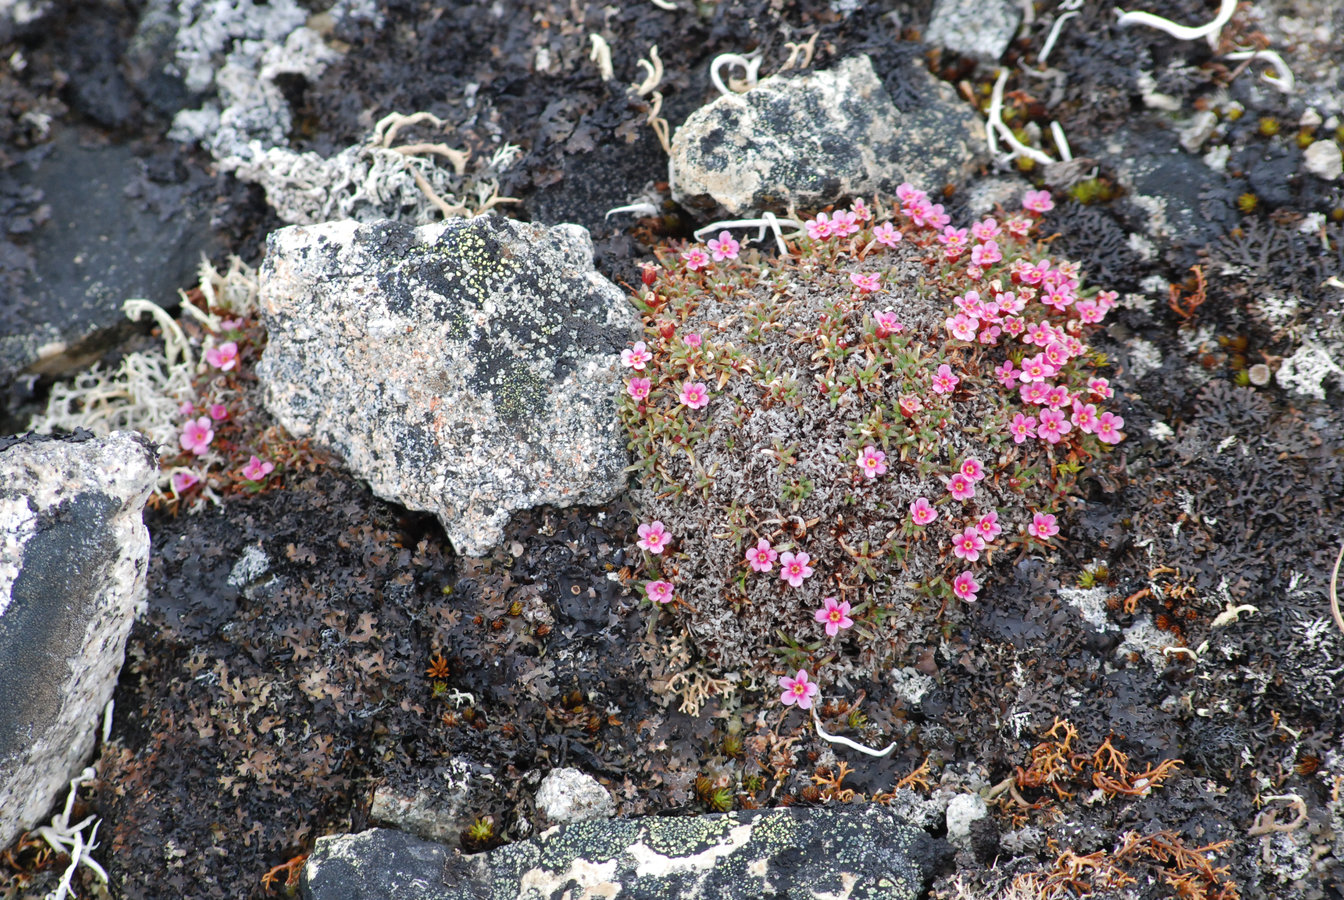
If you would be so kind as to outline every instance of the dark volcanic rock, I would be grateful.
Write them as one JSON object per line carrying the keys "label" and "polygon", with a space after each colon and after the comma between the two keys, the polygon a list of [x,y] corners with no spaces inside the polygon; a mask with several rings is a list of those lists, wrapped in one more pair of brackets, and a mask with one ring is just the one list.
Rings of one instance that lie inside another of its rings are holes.
{"label": "dark volcanic rock", "polygon": [[846,896],[910,900],[919,896],[948,853],[947,844],[903,823],[889,808],[873,805],[860,808],[792,809],[636,820],[593,820],[553,829],[537,837],[469,858],[398,832],[382,830],[320,838],[305,867],[301,895],[316,900],[396,897],[408,900],[467,900],[499,896],[542,899],[570,891],[587,896],[618,896],[654,900],[752,900],[766,896]]}

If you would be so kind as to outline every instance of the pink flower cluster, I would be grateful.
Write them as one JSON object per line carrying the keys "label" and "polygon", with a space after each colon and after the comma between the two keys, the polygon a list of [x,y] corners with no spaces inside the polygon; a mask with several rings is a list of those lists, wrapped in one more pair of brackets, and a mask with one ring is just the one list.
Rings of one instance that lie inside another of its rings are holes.
{"label": "pink flower cluster", "polygon": [[755,547],[747,549],[744,562],[755,572],[764,573],[772,570],[774,562],[778,560],[781,567],[780,578],[794,587],[801,587],[805,579],[812,576],[814,568],[809,565],[811,559],[808,553],[776,552],[765,538],[760,538]]}

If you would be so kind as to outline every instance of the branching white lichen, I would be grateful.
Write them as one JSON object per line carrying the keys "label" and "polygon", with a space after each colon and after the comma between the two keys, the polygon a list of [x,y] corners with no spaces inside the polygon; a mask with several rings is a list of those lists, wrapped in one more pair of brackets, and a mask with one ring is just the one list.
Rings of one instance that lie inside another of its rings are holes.
{"label": "branching white lichen", "polygon": [[741,227],[746,228],[757,227],[758,231],[755,241],[759,243],[764,240],[768,230],[774,234],[779,252],[787,253],[786,237],[780,228],[781,223],[789,226],[793,229],[787,237],[798,237],[805,233],[805,226],[801,221],[789,218],[780,219],[767,210],[760,218],[729,220],[712,223],[696,230],[694,234],[697,241],[703,241],[707,235],[711,235],[720,230]]}
{"label": "branching white lichen", "polygon": [[1259,60],[1269,63],[1274,71],[1274,75],[1267,71],[1262,73],[1262,79],[1282,93],[1292,93],[1295,86],[1295,80],[1291,70],[1281,56],[1276,51],[1260,49],[1254,50],[1238,51],[1224,54],[1224,58],[1230,61]]}
{"label": "branching white lichen", "polygon": [[[74,875],[81,865],[90,869],[105,885],[108,881],[107,872],[89,854],[99,846],[96,842],[96,836],[100,821],[96,816],[89,816],[72,826],[69,820],[79,787],[86,782],[97,778],[94,767],[86,767],[81,773],[69,782],[69,792],[63,810],[52,817],[51,824],[37,828],[36,833],[42,838],[58,853],[69,853],[70,861],[55,890],[48,896],[49,900],[62,900],[73,895],[71,884]],[[91,830],[86,840],[83,830],[91,825]]]}
{"label": "branching white lichen", "polygon": [[1124,27],[1137,24],[1156,28],[1180,40],[1196,40],[1202,37],[1207,37],[1210,46],[1216,48],[1222,29],[1232,17],[1237,7],[1238,0],[1222,0],[1219,11],[1215,18],[1205,25],[1196,27],[1184,26],[1163,17],[1146,12],[1127,12],[1116,8],[1118,24]]}
{"label": "branching white lichen", "polygon": [[[1025,156],[1042,165],[1050,165],[1056,161],[1043,152],[1022,143],[1013,133],[1002,120],[1003,96],[1004,89],[1009,74],[1007,69],[1002,69],[992,89],[990,107],[987,113],[986,134],[990,155],[1002,166],[1019,156]],[[1013,150],[1010,154],[1000,154],[995,133]]]}
{"label": "branching white lichen", "polygon": [[814,706],[812,710],[812,719],[819,737],[831,743],[836,743],[875,758],[883,758],[889,755],[897,745],[894,741],[881,751],[877,751],[842,736],[832,734],[824,730]]}
{"label": "branching white lichen", "polygon": [[1076,11],[1071,11],[1062,14],[1056,19],[1038,56],[1038,63],[1045,64],[1051,52],[1061,33],[1063,24],[1070,18],[1078,16],[1080,13]]}
{"label": "branching white lichen", "polygon": [[600,75],[604,81],[610,81],[614,76],[614,72],[610,46],[600,34],[593,33],[589,35],[592,46],[589,56],[590,60],[596,63]]}
{"label": "branching white lichen", "polygon": [[642,97],[655,92],[661,83],[664,73],[664,69],[658,54],[658,47],[654,43],[649,50],[649,58],[637,60],[637,65],[645,69],[646,75],[642,81],[631,87],[636,95]]}
{"label": "branching white lichen", "polygon": [[805,42],[785,42],[785,47],[789,49],[789,56],[785,62],[778,71],[783,72],[794,68],[805,69],[810,66],[815,52],[815,46],[820,32],[816,32]]}
{"label": "branching white lichen", "polygon": [[743,91],[749,90],[755,87],[758,81],[758,74],[762,60],[760,56],[749,57],[732,53],[724,53],[714,58],[710,65],[710,78],[715,87],[724,97],[738,92],[725,84],[720,74],[720,69],[727,66],[737,66],[743,69],[745,73],[745,79],[741,82]]}

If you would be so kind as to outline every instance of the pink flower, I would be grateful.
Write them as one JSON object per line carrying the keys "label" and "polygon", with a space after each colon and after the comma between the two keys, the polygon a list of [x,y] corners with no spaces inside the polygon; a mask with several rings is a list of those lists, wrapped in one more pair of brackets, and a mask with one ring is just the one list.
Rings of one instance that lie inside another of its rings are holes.
{"label": "pink flower", "polygon": [[274,470],[274,464],[269,461],[263,461],[255,455],[252,455],[249,461],[241,471],[243,478],[250,481],[260,481],[268,475]]}
{"label": "pink flower", "polygon": [[995,369],[996,378],[1003,387],[1010,389],[1017,384],[1019,372],[1015,369],[1013,361],[1009,359]]}
{"label": "pink flower", "polygon": [[780,555],[781,578],[794,587],[800,587],[805,579],[813,574],[814,569],[806,564],[810,561],[809,555],[803,551],[797,554],[785,552]]}
{"label": "pink flower", "polygon": [[634,344],[633,348],[629,348],[622,351],[621,358],[623,364],[637,370],[643,370],[647,362],[651,361],[652,355],[647,349],[645,342],[640,341]]}
{"label": "pink flower", "polygon": [[1030,232],[1032,225],[1030,220],[1019,218],[1010,219],[1006,224],[1006,228],[1013,237],[1020,239],[1026,238]]}
{"label": "pink flower", "polygon": [[896,190],[896,195],[902,204],[911,203],[923,199],[927,196],[925,191],[916,188],[908,182],[903,182]]}
{"label": "pink flower", "polygon": [[903,233],[897,229],[889,222],[885,222],[873,229],[874,239],[879,243],[887,247],[892,248],[903,239]]}
{"label": "pink flower", "polygon": [[873,313],[876,329],[876,337],[880,339],[902,331],[906,328],[903,323],[899,322],[894,312],[887,311]]}
{"label": "pink flower", "polygon": [[1054,374],[1050,365],[1041,354],[1022,360],[1022,369],[1019,375],[1019,380],[1024,383],[1037,382],[1042,382],[1048,377]]}
{"label": "pink flower", "polygon": [[982,462],[976,458],[972,457],[963,461],[960,468],[960,473],[964,475],[973,482],[977,482],[985,478],[984,468]]}
{"label": "pink flower", "polygon": [[787,706],[796,703],[800,709],[809,709],[813,702],[812,698],[820,691],[817,684],[809,682],[807,670],[799,669],[794,678],[780,677],[779,684],[783,691],[780,698],[781,703]]}
{"label": "pink flower", "polygon": [[651,602],[662,604],[670,602],[673,598],[673,585],[666,581],[658,580],[645,583],[646,594]]}
{"label": "pink flower", "polygon": [[698,271],[706,267],[710,264],[710,258],[703,248],[697,247],[692,247],[681,254],[682,260],[688,269],[693,272]]}
{"label": "pink flower", "polygon": [[1088,385],[1089,391],[1095,396],[1101,399],[1107,399],[1113,396],[1114,390],[1110,387],[1108,379],[1101,377],[1089,378]]}
{"label": "pink flower", "polygon": [[1073,428],[1061,410],[1050,408],[1040,410],[1039,417],[1040,423],[1037,428],[1038,437],[1052,444],[1058,443],[1066,433]]}
{"label": "pink flower", "polygon": [[1036,437],[1036,420],[1021,413],[1017,413],[1008,427],[1015,443],[1022,444],[1027,437]]}
{"label": "pink flower", "polygon": [[915,413],[923,409],[923,404],[921,399],[917,395],[911,394],[901,394],[898,399],[898,405],[903,416],[907,418],[912,418]]}
{"label": "pink flower", "polygon": [[724,230],[719,233],[718,239],[709,239],[707,245],[712,254],[714,261],[732,260],[737,258],[741,244],[734,239],[729,231]]}
{"label": "pink flower", "polygon": [[243,326],[244,322],[242,317],[222,320],[220,324],[221,330],[225,332],[237,330]]}
{"label": "pink flower", "polygon": [[194,420],[189,420],[185,426],[180,437],[180,444],[182,448],[198,456],[205,455],[214,436],[210,418],[202,416]]}
{"label": "pink flower", "polygon": [[1074,308],[1077,312],[1081,321],[1085,324],[1095,324],[1100,323],[1103,319],[1105,314],[1098,304],[1090,300],[1085,300],[1074,303]]}
{"label": "pink flower", "polygon": [[1028,527],[1028,533],[1041,540],[1046,540],[1060,532],[1056,521],[1056,515],[1037,512],[1033,515],[1032,523]]}
{"label": "pink flower", "polygon": [[970,562],[974,562],[979,559],[980,552],[985,546],[985,541],[976,528],[969,527],[953,540],[953,549],[954,555]]}
{"label": "pink flower", "polygon": [[1124,424],[1123,418],[1110,412],[1102,412],[1094,428],[1094,432],[1103,443],[1114,444],[1122,440],[1124,436],[1119,430]]}
{"label": "pink flower", "polygon": [[951,335],[956,339],[969,342],[975,339],[979,323],[978,319],[959,311],[956,315],[945,319],[945,326]]}
{"label": "pink flower", "polygon": [[1072,404],[1072,413],[1069,420],[1084,433],[1092,433],[1095,429],[1098,419],[1098,414],[1096,406],[1092,404],[1084,404],[1079,400],[1075,399]]}
{"label": "pink flower", "polygon": [[977,523],[976,527],[982,538],[987,542],[993,541],[1001,532],[1002,529],[998,523],[997,511],[991,511],[981,516]]}
{"label": "pink flower", "polygon": [[872,213],[866,206],[863,198],[856,198],[852,203],[850,209],[857,220],[866,222],[872,220]]}
{"label": "pink flower", "polygon": [[683,338],[684,343],[689,347],[697,349],[701,347],[703,342],[701,336],[697,333],[688,333]]}
{"label": "pink flower", "polygon": [[1040,405],[1044,404],[1050,390],[1050,386],[1043,382],[1031,382],[1022,386],[1020,390],[1020,396],[1023,402],[1035,405]]}
{"label": "pink flower", "polygon": [[851,607],[848,602],[837,602],[837,597],[828,597],[823,600],[823,607],[815,611],[814,617],[817,622],[824,623],[826,634],[834,638],[840,630],[850,628],[854,623],[850,615]]}
{"label": "pink flower", "polygon": [[1030,190],[1025,193],[1023,200],[1023,209],[1031,213],[1042,214],[1050,210],[1054,207],[1049,190]]}
{"label": "pink flower", "polygon": [[832,233],[837,236],[842,237],[857,233],[860,229],[857,217],[854,213],[842,210],[834,213],[832,217]]}
{"label": "pink flower", "polygon": [[184,470],[173,473],[171,480],[172,488],[175,494],[182,494],[200,482],[200,478],[194,473],[188,470]]}
{"label": "pink flower", "polygon": [[207,350],[205,354],[208,363],[222,371],[227,371],[234,368],[238,361],[238,348],[236,342],[229,341]]}
{"label": "pink flower", "polygon": [[662,521],[652,521],[654,522],[639,525],[637,531],[639,535],[637,546],[654,554],[661,554],[670,542],[672,536],[666,531]]}
{"label": "pink flower", "polygon": [[886,454],[882,451],[878,450],[872,445],[868,445],[863,450],[858,460],[860,469],[864,477],[872,479],[887,472],[887,466],[885,462]]}
{"label": "pink flower", "polygon": [[1045,405],[1055,409],[1059,409],[1070,404],[1073,398],[1065,385],[1057,385],[1048,389],[1045,400]]}
{"label": "pink flower", "polygon": [[966,500],[972,498],[975,493],[975,483],[959,471],[948,479],[947,486],[948,491],[956,500]]}
{"label": "pink flower", "polygon": [[933,379],[932,390],[936,393],[952,393],[956,388],[960,380],[952,371],[948,364],[943,364],[939,366]]}
{"label": "pink flower", "polygon": [[651,388],[650,378],[634,377],[627,383],[626,389],[628,394],[637,401],[645,400],[649,396]]}
{"label": "pink flower", "polygon": [[833,225],[829,220],[829,216],[825,213],[820,213],[813,219],[805,222],[805,226],[808,233],[809,237],[815,240],[825,240],[832,236],[833,232]]}
{"label": "pink flower", "polygon": [[179,413],[184,416],[190,416],[195,411],[195,407],[191,401],[182,401],[178,408]]}
{"label": "pink flower", "polygon": [[955,258],[964,250],[967,244],[967,229],[959,229],[950,225],[946,225],[936,239],[945,246],[945,255],[949,258]]}
{"label": "pink flower", "polygon": [[773,562],[777,559],[779,554],[774,550],[766,539],[760,538],[755,548],[749,548],[746,553],[746,561],[752,570],[758,572],[767,572],[771,570]]}
{"label": "pink flower", "polygon": [[217,403],[211,405],[208,411],[211,418],[216,421],[221,421],[227,418],[229,414],[226,407],[222,404]]}
{"label": "pink flower", "polygon": [[994,217],[990,217],[975,223],[971,227],[971,233],[977,241],[984,242],[990,241],[1000,233],[999,227]]}
{"label": "pink flower", "polygon": [[880,286],[880,276],[875,273],[861,274],[856,272],[850,274],[850,281],[857,287],[861,293],[869,293],[877,290]]}
{"label": "pink flower", "polygon": [[912,520],[916,525],[923,526],[932,522],[938,517],[938,513],[927,498],[921,496],[911,503],[909,508]]}
{"label": "pink flower", "polygon": [[972,265],[981,268],[985,268],[1002,260],[1002,254],[997,243],[991,240],[983,244],[979,244],[972,248],[971,257]]}
{"label": "pink flower", "polygon": [[1045,361],[1058,369],[1066,364],[1070,355],[1065,344],[1059,341],[1051,341],[1045,345],[1041,355]]}
{"label": "pink flower", "polygon": [[963,572],[955,578],[952,588],[955,595],[966,602],[974,602],[977,598],[977,594],[980,586],[975,580],[972,573],[968,570]]}
{"label": "pink flower", "polygon": [[680,391],[679,398],[682,403],[692,409],[699,409],[708,405],[709,397],[705,383],[698,382],[684,382]]}

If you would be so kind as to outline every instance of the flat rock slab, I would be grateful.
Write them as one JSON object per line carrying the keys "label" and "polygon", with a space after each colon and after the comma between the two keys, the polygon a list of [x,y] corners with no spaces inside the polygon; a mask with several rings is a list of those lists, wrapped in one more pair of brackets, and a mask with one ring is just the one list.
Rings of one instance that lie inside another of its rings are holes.
{"label": "flat rock slab", "polygon": [[143,507],[156,481],[157,461],[150,442],[137,435],[118,431],[106,438],[76,437],[57,440],[0,439],[0,846],[6,846],[45,817],[93,748],[104,707],[112,697],[134,617],[145,604],[150,535],[142,522]]}
{"label": "flat rock slab", "polygon": [[400,900],[475,900],[481,898],[621,897],[636,900],[757,900],[762,897],[812,898],[861,896],[870,900],[916,900],[949,850],[946,844],[904,823],[889,808],[875,805],[826,809],[786,809],[636,820],[591,820],[549,830],[538,837],[469,857],[396,831],[380,830],[319,838],[305,866],[300,891],[309,900],[353,900],[394,897]]}
{"label": "flat rock slab", "polygon": [[746,93],[725,95],[694,112],[672,137],[669,166],[672,195],[681,204],[705,209],[717,204],[734,216],[763,210],[814,209],[849,197],[892,194],[903,181],[934,189],[966,180],[986,148],[983,124],[973,110],[957,98],[953,89],[919,67],[910,73],[919,84],[920,103],[911,109],[898,110],[865,54],[845,59],[828,71],[768,77]]}
{"label": "flat rock slab", "polygon": [[628,460],[616,413],[619,353],[636,334],[638,318],[623,292],[592,269],[592,245],[586,231],[572,224],[547,227],[488,216],[414,228],[393,222],[364,225],[350,221],[284,228],[271,235],[261,277],[261,301],[269,342],[256,372],[266,387],[267,407],[286,428],[333,451],[382,498],[437,515],[458,553],[485,555],[498,543],[512,511],[539,505],[601,504],[620,493]]}
{"label": "flat rock slab", "polygon": [[178,183],[162,184],[148,178],[146,165],[129,145],[81,145],[77,131],[60,131],[43,157],[31,153],[29,163],[8,173],[22,184],[30,203],[21,243],[0,240],[0,388],[22,373],[63,375],[90,364],[130,329],[121,305],[128,298],[147,298],[167,308],[177,304],[177,289],[192,285],[202,252],[218,252],[218,241],[209,236],[209,207],[201,175],[189,175]]}

